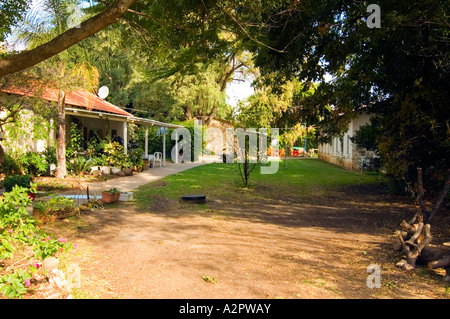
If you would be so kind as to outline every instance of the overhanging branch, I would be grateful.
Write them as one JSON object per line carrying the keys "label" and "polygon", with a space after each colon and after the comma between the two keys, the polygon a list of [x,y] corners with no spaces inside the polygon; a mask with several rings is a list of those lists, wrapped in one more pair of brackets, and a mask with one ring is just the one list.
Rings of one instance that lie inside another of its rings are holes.
{"label": "overhanging branch", "polygon": [[72,28],[64,32],[50,41],[31,50],[16,54],[0,59],[0,76],[2,76],[24,70],[41,62],[63,51],[84,39],[96,33],[107,26],[116,22],[128,9],[136,0],[116,0],[111,6],[101,13],[81,23],[79,27]]}

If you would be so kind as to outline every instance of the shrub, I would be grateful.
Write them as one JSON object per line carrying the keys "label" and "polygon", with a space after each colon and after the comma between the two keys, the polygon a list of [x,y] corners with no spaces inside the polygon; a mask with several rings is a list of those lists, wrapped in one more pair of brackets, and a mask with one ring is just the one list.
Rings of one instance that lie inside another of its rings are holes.
{"label": "shrub", "polygon": [[21,163],[15,158],[7,154],[6,153],[4,162],[0,164],[0,173],[2,173],[6,175],[20,174],[21,172]]}
{"label": "shrub", "polygon": [[5,178],[3,182],[3,186],[5,187],[5,191],[8,192],[12,191],[15,185],[22,187],[27,188],[31,187],[30,186],[30,184],[32,176],[30,175],[10,175]]}
{"label": "shrub", "polygon": [[[20,186],[15,186],[11,192],[6,192],[0,199],[0,241],[2,248],[0,251],[0,259],[12,259],[16,250],[22,254],[29,251],[32,255],[28,256],[27,260],[33,257],[43,260],[50,256],[56,256],[60,253],[72,247],[64,238],[54,239],[39,230],[35,224],[37,221],[29,216],[27,209],[27,205],[31,204],[31,200],[28,196],[28,189]],[[20,269],[16,269],[11,273],[7,273],[0,277],[0,292],[5,296],[11,298],[21,298],[27,291],[30,284],[31,273]]]}
{"label": "shrub", "polygon": [[48,172],[48,168],[49,166],[44,156],[38,153],[34,152],[26,152],[26,153],[19,157],[19,160],[25,173],[28,174],[35,176],[39,176]]}
{"label": "shrub", "polygon": [[38,210],[42,213],[44,217],[49,214],[51,213],[58,212],[64,212],[71,211],[75,209],[75,204],[74,199],[68,198],[61,196],[55,196],[48,200],[44,201],[40,201],[35,203],[34,208]]}
{"label": "shrub", "polygon": [[57,165],[56,148],[48,145],[42,153],[43,156],[48,165],[53,164]]}
{"label": "shrub", "polygon": [[89,172],[90,168],[92,167],[94,163],[90,160],[88,160],[85,158],[81,156],[77,156],[67,162],[67,170],[74,174],[79,175],[77,174]]}
{"label": "shrub", "polygon": [[129,157],[133,166],[136,166],[140,168],[143,166],[143,161],[144,163],[142,156],[144,151],[140,148],[135,148],[137,149],[132,149],[130,152]]}
{"label": "shrub", "polygon": [[125,154],[124,153],[124,148],[120,143],[116,142],[106,143],[105,146],[104,151],[107,157],[107,162],[112,166],[120,168],[131,168],[133,165],[129,157]]}
{"label": "shrub", "polygon": [[66,154],[67,158],[72,158],[78,154],[79,153],[83,151],[83,143],[84,143],[82,134],[80,126],[78,123],[72,122],[70,125],[70,137],[67,142],[66,150]]}
{"label": "shrub", "polygon": [[28,273],[21,269],[18,269],[11,274],[7,274],[0,278],[0,292],[2,292],[4,296],[11,298],[15,298],[17,297],[22,298],[23,294],[27,293],[28,287],[30,283],[31,274]]}

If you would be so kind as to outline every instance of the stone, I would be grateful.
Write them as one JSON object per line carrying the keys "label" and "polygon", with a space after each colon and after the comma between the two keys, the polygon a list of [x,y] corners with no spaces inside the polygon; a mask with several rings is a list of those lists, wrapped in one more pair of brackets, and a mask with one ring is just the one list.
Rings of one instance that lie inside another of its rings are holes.
{"label": "stone", "polygon": [[68,285],[67,281],[63,272],[57,269],[53,269],[49,275],[49,281],[51,284],[55,284],[58,288],[62,289],[66,289]]}
{"label": "stone", "polygon": [[53,257],[48,257],[42,262],[43,269],[50,273],[54,270],[58,270],[59,262],[59,261],[57,258]]}

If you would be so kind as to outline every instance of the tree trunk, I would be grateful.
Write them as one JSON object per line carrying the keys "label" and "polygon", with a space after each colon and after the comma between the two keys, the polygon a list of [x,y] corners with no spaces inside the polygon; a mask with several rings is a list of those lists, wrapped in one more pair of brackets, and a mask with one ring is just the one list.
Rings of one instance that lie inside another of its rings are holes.
{"label": "tree trunk", "polygon": [[5,153],[3,148],[1,144],[0,146],[0,164],[2,164],[4,162],[5,158]]}
{"label": "tree trunk", "polygon": [[219,101],[216,101],[211,111],[208,115],[206,120],[205,123],[206,126],[209,126],[214,118],[214,117],[219,105]]}
{"label": "tree trunk", "polygon": [[184,107],[183,105],[183,107],[185,116],[185,120],[190,121],[188,120],[192,120],[191,106],[191,102],[189,100]]}
{"label": "tree trunk", "polygon": [[[234,73],[235,71],[244,66],[244,63],[241,63],[237,64],[234,55],[231,59],[231,69],[222,76],[217,82],[220,86],[220,91],[221,93],[225,92],[227,84]],[[209,126],[213,119],[217,110],[219,105],[219,101],[216,101],[205,122],[205,126]]]}
{"label": "tree trunk", "polygon": [[427,211],[423,198],[424,192],[422,178],[422,168],[417,168],[418,184],[418,194],[417,199],[420,209],[409,222],[403,220],[400,225],[402,230],[396,231],[396,242],[394,246],[395,249],[403,251],[407,259],[401,261],[396,265],[406,270],[411,270],[415,268],[418,260],[426,261],[431,269],[438,268],[446,268],[447,274],[445,280],[450,279],[449,274],[447,270],[450,266],[450,250],[441,248],[429,248],[427,247],[432,241],[430,222],[437,212],[450,188],[450,169],[449,169],[446,183],[434,204],[431,211]]}
{"label": "tree trunk", "polygon": [[56,150],[57,162],[57,168],[55,174],[57,178],[65,178],[67,174],[66,163],[66,138],[65,140],[66,135],[65,114],[65,97],[66,93],[62,90],[59,90],[58,97],[58,103],[57,136],[57,146]]}

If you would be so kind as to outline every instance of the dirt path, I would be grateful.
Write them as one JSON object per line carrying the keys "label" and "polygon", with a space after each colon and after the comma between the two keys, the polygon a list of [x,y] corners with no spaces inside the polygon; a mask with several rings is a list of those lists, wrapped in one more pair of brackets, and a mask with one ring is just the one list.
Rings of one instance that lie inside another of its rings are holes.
{"label": "dirt path", "polygon": [[177,164],[168,162],[165,167],[160,167],[157,163],[155,168],[145,170],[135,175],[116,178],[111,179],[105,182],[83,182],[81,183],[83,187],[89,186],[91,193],[98,193],[104,190],[112,188],[117,188],[121,191],[130,191],[137,188],[142,185],[150,183],[163,178],[169,175],[177,173],[203,164],[204,163],[187,163]]}
{"label": "dirt path", "polygon": [[[166,201],[141,212],[131,203],[121,203],[113,207],[89,213],[71,221],[58,225],[58,232],[64,232],[72,242],[79,244],[72,261],[80,265],[82,272],[82,290],[95,292],[92,296],[104,298],[334,298],[448,298],[448,286],[441,281],[442,276],[438,273],[419,270],[409,273],[396,269],[395,264],[401,256],[391,250],[390,236],[402,219],[411,215],[415,208],[398,199],[364,191],[349,190],[326,198],[316,198],[307,203],[287,202],[283,200],[254,203],[224,203],[219,199],[209,199],[209,210],[192,209],[175,201]],[[371,289],[366,286],[367,267],[372,264],[380,265],[382,285],[380,289]],[[448,229],[439,236],[449,237]]]}

